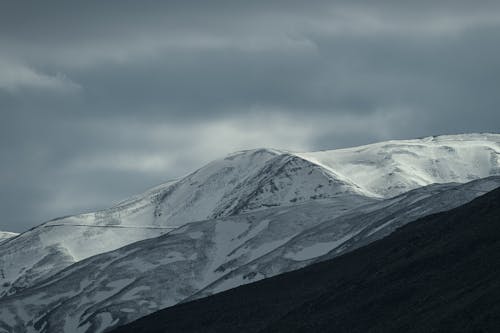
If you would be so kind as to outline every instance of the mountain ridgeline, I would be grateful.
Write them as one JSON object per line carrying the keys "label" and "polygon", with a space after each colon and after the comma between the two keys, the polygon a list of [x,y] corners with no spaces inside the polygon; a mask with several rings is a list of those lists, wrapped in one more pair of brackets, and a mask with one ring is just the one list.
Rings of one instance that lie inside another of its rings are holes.
{"label": "mountain ridgeline", "polygon": [[261,149],[238,152],[210,163],[187,176],[173,180],[105,210],[50,220],[17,236],[0,240],[0,332],[104,332],[164,308],[202,298],[233,288],[338,257],[389,236],[397,229],[422,217],[456,208],[500,186],[500,134],[466,134],[384,142],[353,148],[307,153],[295,153],[269,149]]}

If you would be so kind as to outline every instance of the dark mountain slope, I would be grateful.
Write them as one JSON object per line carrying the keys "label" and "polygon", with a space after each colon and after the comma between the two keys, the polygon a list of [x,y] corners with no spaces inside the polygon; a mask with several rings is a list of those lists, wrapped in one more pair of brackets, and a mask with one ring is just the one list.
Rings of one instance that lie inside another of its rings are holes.
{"label": "dark mountain slope", "polygon": [[451,211],[426,217],[409,224],[383,239],[343,256],[298,270],[227,291],[210,297],[179,305],[160,311],[113,331],[117,333],[135,332],[398,332],[500,332],[500,188]]}

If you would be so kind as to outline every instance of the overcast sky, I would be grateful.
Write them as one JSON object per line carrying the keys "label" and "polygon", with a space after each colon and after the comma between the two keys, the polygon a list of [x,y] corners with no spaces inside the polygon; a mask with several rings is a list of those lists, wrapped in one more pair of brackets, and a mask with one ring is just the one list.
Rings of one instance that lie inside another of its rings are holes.
{"label": "overcast sky", "polygon": [[266,146],[294,150],[315,150],[350,146],[388,139],[468,132],[500,132],[500,1],[273,1],[214,1],[132,1],[120,0],[42,1],[2,0],[0,8],[0,207],[1,211],[0,230],[22,231],[53,217],[100,209],[167,180],[187,173],[216,158],[236,150]]}

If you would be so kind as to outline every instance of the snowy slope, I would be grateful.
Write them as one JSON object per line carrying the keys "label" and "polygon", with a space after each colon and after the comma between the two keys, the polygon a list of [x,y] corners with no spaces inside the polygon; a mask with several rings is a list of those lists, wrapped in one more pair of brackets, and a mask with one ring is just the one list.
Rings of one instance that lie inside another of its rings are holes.
{"label": "snowy slope", "polygon": [[492,177],[465,184],[434,185],[414,190],[394,198],[381,201],[357,195],[346,195],[342,199],[314,201],[288,207],[277,207],[234,216],[192,223],[159,237],[138,242],[114,251],[92,257],[75,264],[36,286],[0,300],[0,331],[39,332],[102,332],[107,328],[122,324],[159,309],[188,299],[200,297],[301,267],[313,262],[341,254],[385,236],[397,227],[422,216],[456,207],[500,185],[500,177]]}
{"label": "snowy slope", "polygon": [[0,232],[0,243],[10,238],[14,237],[18,235],[18,233],[9,232],[1,231]]}
{"label": "snowy slope", "polygon": [[465,182],[494,175],[500,175],[500,134],[464,134],[462,135],[449,135],[410,140],[396,140],[377,143],[359,147],[309,153],[295,154],[335,172],[340,176],[359,186],[364,190],[387,198],[418,187],[434,183]]}
{"label": "snowy slope", "polygon": [[2,231],[0,231],[0,240],[4,240],[18,235],[18,233]]}
{"label": "snowy slope", "polygon": [[98,212],[60,218],[45,223],[21,235],[7,244],[0,244],[0,268],[5,272],[0,282],[0,296],[14,293],[76,262],[96,254],[110,251],[130,243],[164,234],[186,223],[218,217],[228,216],[251,211],[286,205],[292,205],[311,200],[363,194],[357,187],[336,178],[333,173],[297,156],[268,149],[259,149],[232,154],[225,158],[213,162],[185,177],[160,186],[130,200],[125,201],[114,207]]}
{"label": "snowy slope", "polygon": [[7,244],[0,244],[0,266],[5,274],[0,286],[0,296],[21,290],[73,263],[93,255],[116,249],[130,243],[164,234],[186,223],[275,207],[293,205],[308,201],[356,194],[368,197],[386,198],[430,183],[462,182],[500,173],[499,149],[500,135],[471,135],[433,137],[415,140],[390,141],[361,147],[321,152],[296,154],[269,149],[262,149],[239,152],[213,162],[187,176],[162,185],[109,209],[94,213],[84,214],[52,220],[23,234]]}
{"label": "snowy slope", "polygon": [[249,264],[242,265],[189,298],[192,299],[199,298],[243,284],[256,281],[282,272],[298,269],[322,260],[327,260],[366,245],[376,240],[387,236],[399,227],[424,216],[451,209],[466,203],[479,196],[500,187],[500,177],[496,176],[473,181],[462,185],[452,184],[438,184],[416,189],[391,199],[365,206],[310,228],[292,239],[284,245],[253,261]]}
{"label": "snowy slope", "polygon": [[[346,196],[333,202],[317,201],[285,208],[277,207],[236,216],[191,223],[166,235],[132,244],[114,251],[88,258],[49,278],[47,282],[4,298],[0,302],[0,318],[4,319],[15,313],[20,317],[20,327],[30,320],[21,313],[27,311],[38,317],[50,310],[57,318],[47,318],[48,332],[57,331],[78,332],[77,326],[90,327],[89,332],[102,330],[113,321],[105,322],[103,318],[111,318],[111,314],[99,314],[104,311],[92,312],[102,305],[114,309],[114,302],[131,304],[115,309],[132,317],[137,315],[137,308],[142,315],[156,309],[177,303],[225,274],[227,269],[253,260],[281,245],[307,228],[350,210],[354,205],[358,206],[378,201],[360,196]],[[83,312],[89,313],[88,326],[81,322]],[[36,305],[28,310],[24,304]],[[148,302],[140,302],[144,294]]]}
{"label": "snowy slope", "polygon": [[261,149],[238,152],[213,162],[186,176],[169,182],[106,210],[55,219],[30,230],[7,242],[0,243],[0,268],[3,274],[0,280],[0,297],[14,293],[31,286],[76,262],[100,253],[111,251],[131,243],[168,233],[187,223],[267,210],[273,207],[290,207],[313,201],[328,201],[334,205],[344,203],[346,198],[363,198],[363,200],[353,200],[349,209],[355,208],[361,201],[380,200],[429,184],[452,182],[463,182],[488,176],[499,174],[500,135],[490,134],[469,134],[464,135],[433,137],[414,140],[391,141],[353,148],[311,153],[292,153],[269,149]]}

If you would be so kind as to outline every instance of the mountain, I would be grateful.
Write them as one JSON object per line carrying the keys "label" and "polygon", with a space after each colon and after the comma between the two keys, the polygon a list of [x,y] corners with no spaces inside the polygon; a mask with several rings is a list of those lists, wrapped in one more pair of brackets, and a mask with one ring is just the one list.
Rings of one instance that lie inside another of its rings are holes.
{"label": "mountain", "polygon": [[24,233],[8,244],[0,244],[0,266],[5,273],[5,277],[0,288],[0,296],[11,294],[35,284],[45,278],[78,261],[100,253],[113,250],[130,243],[164,234],[187,223],[285,205],[297,204],[314,199],[321,199],[348,196],[361,196],[355,187],[335,178],[330,172],[310,162],[292,155],[271,150],[260,149],[232,154],[225,158],[213,162],[185,177],[167,183],[109,209],[98,212],[60,218],[42,224]]}
{"label": "mountain", "polygon": [[353,148],[310,153],[294,153],[268,149],[261,149],[238,152],[213,162],[186,176],[166,183],[111,208],[102,211],[60,218],[44,223],[22,234],[8,243],[0,244],[0,266],[5,276],[0,282],[0,297],[10,295],[34,285],[70,265],[97,254],[111,251],[131,243],[165,234],[187,223],[230,216],[277,207],[291,206],[315,200],[334,200],[346,201],[340,197],[356,197],[364,200],[354,200],[351,209],[359,202],[386,199],[419,187],[436,183],[463,182],[499,174],[500,134],[466,134],[451,136],[442,136],[411,140],[390,141]]}
{"label": "mountain", "polygon": [[[191,223],[162,236],[137,242],[119,249],[92,257],[77,263],[32,287],[0,300],[0,331],[13,332],[102,332],[163,308],[306,266],[353,250],[386,236],[395,229],[420,217],[458,206],[500,186],[500,177],[491,177],[464,184],[438,184],[416,189],[393,198],[382,201],[373,199],[367,202],[363,196],[344,197],[344,204],[337,200],[314,201],[289,207],[278,207],[222,218]],[[354,200],[361,200],[351,209]]]}
{"label": "mountain", "polygon": [[385,142],[354,148],[308,153],[294,153],[269,149],[241,151],[212,162],[189,175],[171,181],[106,210],[54,219],[0,244],[0,329],[27,331],[99,332],[130,321],[164,307],[205,296],[331,258],[366,245],[389,234],[398,227],[426,215],[455,207],[499,186],[499,177],[486,177],[499,174],[500,134],[467,134]]}
{"label": "mountain", "polygon": [[500,188],[452,210],[428,216],[399,229],[387,237],[340,257],[209,297],[165,309],[117,329],[112,333],[169,332],[426,332],[497,332],[500,327],[500,273]]}

